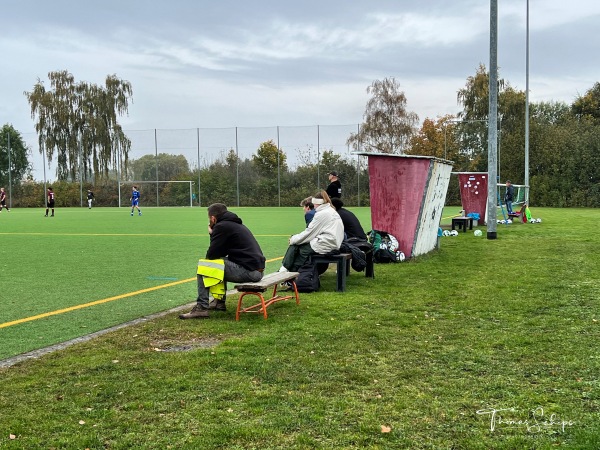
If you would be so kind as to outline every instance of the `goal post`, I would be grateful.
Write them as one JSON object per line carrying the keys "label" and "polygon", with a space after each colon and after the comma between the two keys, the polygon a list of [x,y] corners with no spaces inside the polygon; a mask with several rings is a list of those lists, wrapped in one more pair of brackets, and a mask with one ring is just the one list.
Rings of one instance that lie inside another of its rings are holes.
{"label": "goal post", "polygon": [[172,181],[134,181],[120,182],[119,187],[119,206],[129,206],[131,197],[132,187],[136,185],[140,193],[140,206],[160,206],[193,207],[194,197],[193,187],[195,183],[187,180],[181,181]]}

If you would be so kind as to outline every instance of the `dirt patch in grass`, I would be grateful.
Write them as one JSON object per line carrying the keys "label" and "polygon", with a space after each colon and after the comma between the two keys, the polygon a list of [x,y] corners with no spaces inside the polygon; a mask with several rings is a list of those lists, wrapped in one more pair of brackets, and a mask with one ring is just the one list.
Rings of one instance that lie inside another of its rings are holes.
{"label": "dirt patch in grass", "polygon": [[201,348],[203,349],[216,347],[223,340],[216,338],[205,338],[203,339],[196,338],[189,340],[172,340],[153,342],[152,347],[155,351],[170,352],[186,352]]}

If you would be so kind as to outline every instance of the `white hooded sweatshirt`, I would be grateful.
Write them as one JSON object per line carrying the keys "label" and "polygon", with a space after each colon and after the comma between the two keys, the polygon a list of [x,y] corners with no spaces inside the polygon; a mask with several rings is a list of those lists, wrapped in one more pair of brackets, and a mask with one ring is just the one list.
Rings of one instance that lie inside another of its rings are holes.
{"label": "white hooded sweatshirt", "polygon": [[304,231],[291,237],[290,242],[291,245],[299,245],[309,242],[313,250],[319,254],[325,254],[339,249],[342,243],[344,236],[344,227],[341,218],[330,203],[325,203],[314,208],[316,212],[312,220]]}

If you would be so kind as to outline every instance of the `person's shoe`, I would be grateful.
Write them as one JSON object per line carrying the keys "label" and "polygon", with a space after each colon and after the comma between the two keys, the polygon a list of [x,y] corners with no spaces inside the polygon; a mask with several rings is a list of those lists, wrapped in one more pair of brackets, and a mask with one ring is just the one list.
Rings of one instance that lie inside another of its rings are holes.
{"label": "person's shoe", "polygon": [[201,308],[201,307],[197,305],[188,313],[178,315],[180,319],[205,319],[209,318],[209,311],[206,309]]}
{"label": "person's shoe", "polygon": [[226,311],[226,305],[225,300],[220,300],[212,299],[209,304],[209,310],[222,311]]}
{"label": "person's shoe", "polygon": [[278,291],[288,291],[293,289],[293,286],[291,282],[289,281],[284,282],[280,283]]}
{"label": "person's shoe", "polygon": [[132,211],[131,214],[132,217],[134,215]]}
{"label": "person's shoe", "polygon": [[140,212],[137,214],[140,216],[143,214]]}

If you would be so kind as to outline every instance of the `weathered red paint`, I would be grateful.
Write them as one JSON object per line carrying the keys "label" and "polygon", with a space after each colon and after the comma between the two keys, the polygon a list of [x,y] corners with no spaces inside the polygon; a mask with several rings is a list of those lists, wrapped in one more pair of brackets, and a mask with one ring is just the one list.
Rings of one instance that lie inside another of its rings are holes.
{"label": "weathered red paint", "polygon": [[480,217],[479,222],[481,224],[486,222],[486,213],[488,193],[488,176],[487,172],[459,172],[458,177],[460,189],[462,207],[466,214],[473,213],[478,213]]}

